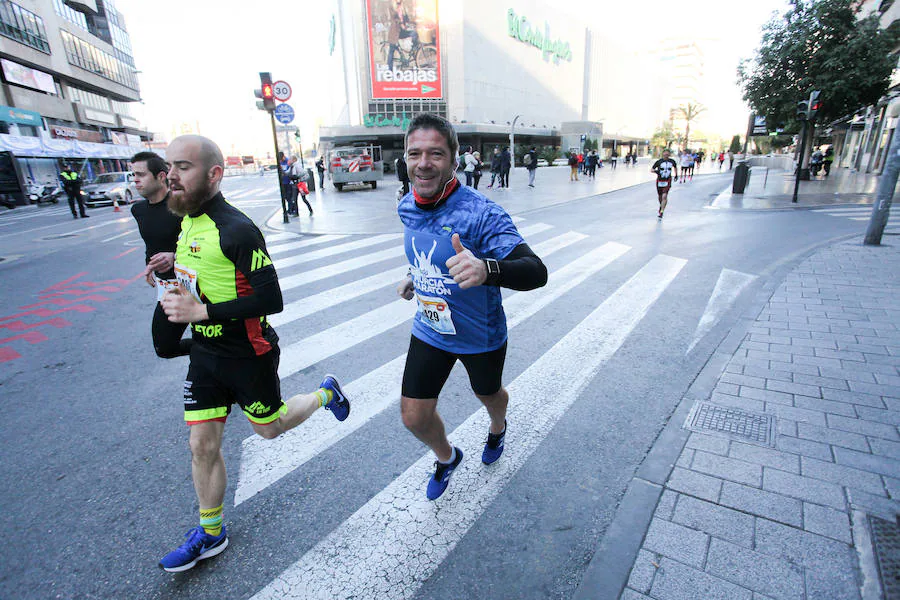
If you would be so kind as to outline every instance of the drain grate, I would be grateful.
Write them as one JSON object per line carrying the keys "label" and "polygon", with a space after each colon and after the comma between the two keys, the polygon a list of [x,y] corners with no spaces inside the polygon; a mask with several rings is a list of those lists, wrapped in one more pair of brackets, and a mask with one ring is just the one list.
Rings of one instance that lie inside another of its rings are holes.
{"label": "drain grate", "polygon": [[897,523],[870,516],[869,517],[870,528],[872,532],[873,543],[885,600],[900,600],[900,528]]}
{"label": "drain grate", "polygon": [[696,402],[684,425],[688,429],[698,431],[724,433],[742,440],[770,446],[774,446],[774,417],[771,415],[751,412],[736,408],[719,406],[705,402]]}

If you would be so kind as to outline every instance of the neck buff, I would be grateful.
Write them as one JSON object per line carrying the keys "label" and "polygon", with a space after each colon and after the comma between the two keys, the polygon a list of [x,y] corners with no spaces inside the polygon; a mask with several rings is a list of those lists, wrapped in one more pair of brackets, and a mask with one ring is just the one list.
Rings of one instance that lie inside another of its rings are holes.
{"label": "neck buff", "polygon": [[454,176],[445,184],[442,192],[433,198],[428,199],[420,196],[413,186],[413,192],[416,203],[425,206],[433,207],[435,206],[452,194],[459,185],[458,179]]}

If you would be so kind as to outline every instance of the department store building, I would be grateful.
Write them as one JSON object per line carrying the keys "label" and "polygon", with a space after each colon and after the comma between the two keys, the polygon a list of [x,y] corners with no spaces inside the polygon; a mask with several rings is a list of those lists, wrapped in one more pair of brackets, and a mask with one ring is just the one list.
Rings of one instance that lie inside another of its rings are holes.
{"label": "department store building", "polygon": [[408,23],[391,53],[391,14],[397,0],[332,0],[329,53],[323,70],[330,75],[328,91],[332,112],[319,131],[320,151],[346,144],[372,143],[382,145],[387,165],[402,153],[405,127],[418,112],[432,112],[448,118],[455,126],[462,146],[471,145],[485,156],[496,146],[508,146],[512,133],[518,156],[531,145],[557,147],[562,151],[582,147],[583,139],[600,140],[607,156],[614,148],[621,156],[630,150],[645,155],[654,129],[668,117],[664,83],[636,79],[624,57],[641,61],[640,54],[625,57],[614,44],[548,0],[518,0],[511,2],[472,0],[400,0]]}

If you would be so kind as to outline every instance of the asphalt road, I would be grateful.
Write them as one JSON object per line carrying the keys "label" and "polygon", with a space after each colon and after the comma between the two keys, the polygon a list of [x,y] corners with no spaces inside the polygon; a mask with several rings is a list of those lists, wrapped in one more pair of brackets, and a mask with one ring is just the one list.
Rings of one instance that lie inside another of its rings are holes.
{"label": "asphalt road", "polygon": [[187,359],[159,360],[152,351],[149,327],[155,295],[137,276],[143,265],[143,247],[130,214],[97,207],[88,220],[73,220],[65,206],[18,209],[0,214],[0,275],[3,285],[0,343],[0,394],[7,414],[0,424],[3,447],[0,529],[0,598],[472,598],[567,598],[573,593],[630,480],[689,384],[774,270],[833,238],[863,232],[865,224],[808,210],[742,212],[704,208],[729,182],[728,175],[705,175],[674,189],[664,221],[658,222],[652,182],[592,197],[597,185],[564,182],[564,170],[541,170],[538,192],[521,189],[491,196],[505,205],[550,269],[550,284],[541,291],[506,295],[510,340],[504,380],[512,395],[506,454],[490,469],[478,461],[488,422],[462,371],[453,371],[439,406],[452,439],[467,455],[444,497],[432,504],[424,501],[425,479],[434,457],[401,425],[398,408],[399,381],[413,307],[396,304],[396,274],[404,271],[392,186],[336,194],[332,189],[314,199],[317,217],[280,225],[280,215],[266,223],[277,206],[273,177],[228,178],[222,187],[266,232],[289,310],[274,320],[281,339],[283,394],[315,389],[325,373],[336,373],[355,402],[350,420],[339,424],[325,411],[274,443],[257,440],[239,413],[232,413],[223,447],[229,474],[224,513],[232,546],[223,554],[182,575],[165,574],[156,564],[197,521],[181,395]]}

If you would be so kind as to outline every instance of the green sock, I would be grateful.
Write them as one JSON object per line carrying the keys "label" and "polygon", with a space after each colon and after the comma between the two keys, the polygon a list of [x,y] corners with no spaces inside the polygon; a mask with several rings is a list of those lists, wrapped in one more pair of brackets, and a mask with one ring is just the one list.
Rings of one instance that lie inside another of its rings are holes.
{"label": "green sock", "polygon": [[204,529],[207,534],[218,537],[221,533],[223,520],[223,503],[217,507],[209,509],[200,508],[200,524]]}
{"label": "green sock", "polygon": [[323,407],[331,401],[333,397],[333,392],[334,391],[322,388],[320,388],[314,393],[318,399],[320,407]]}

